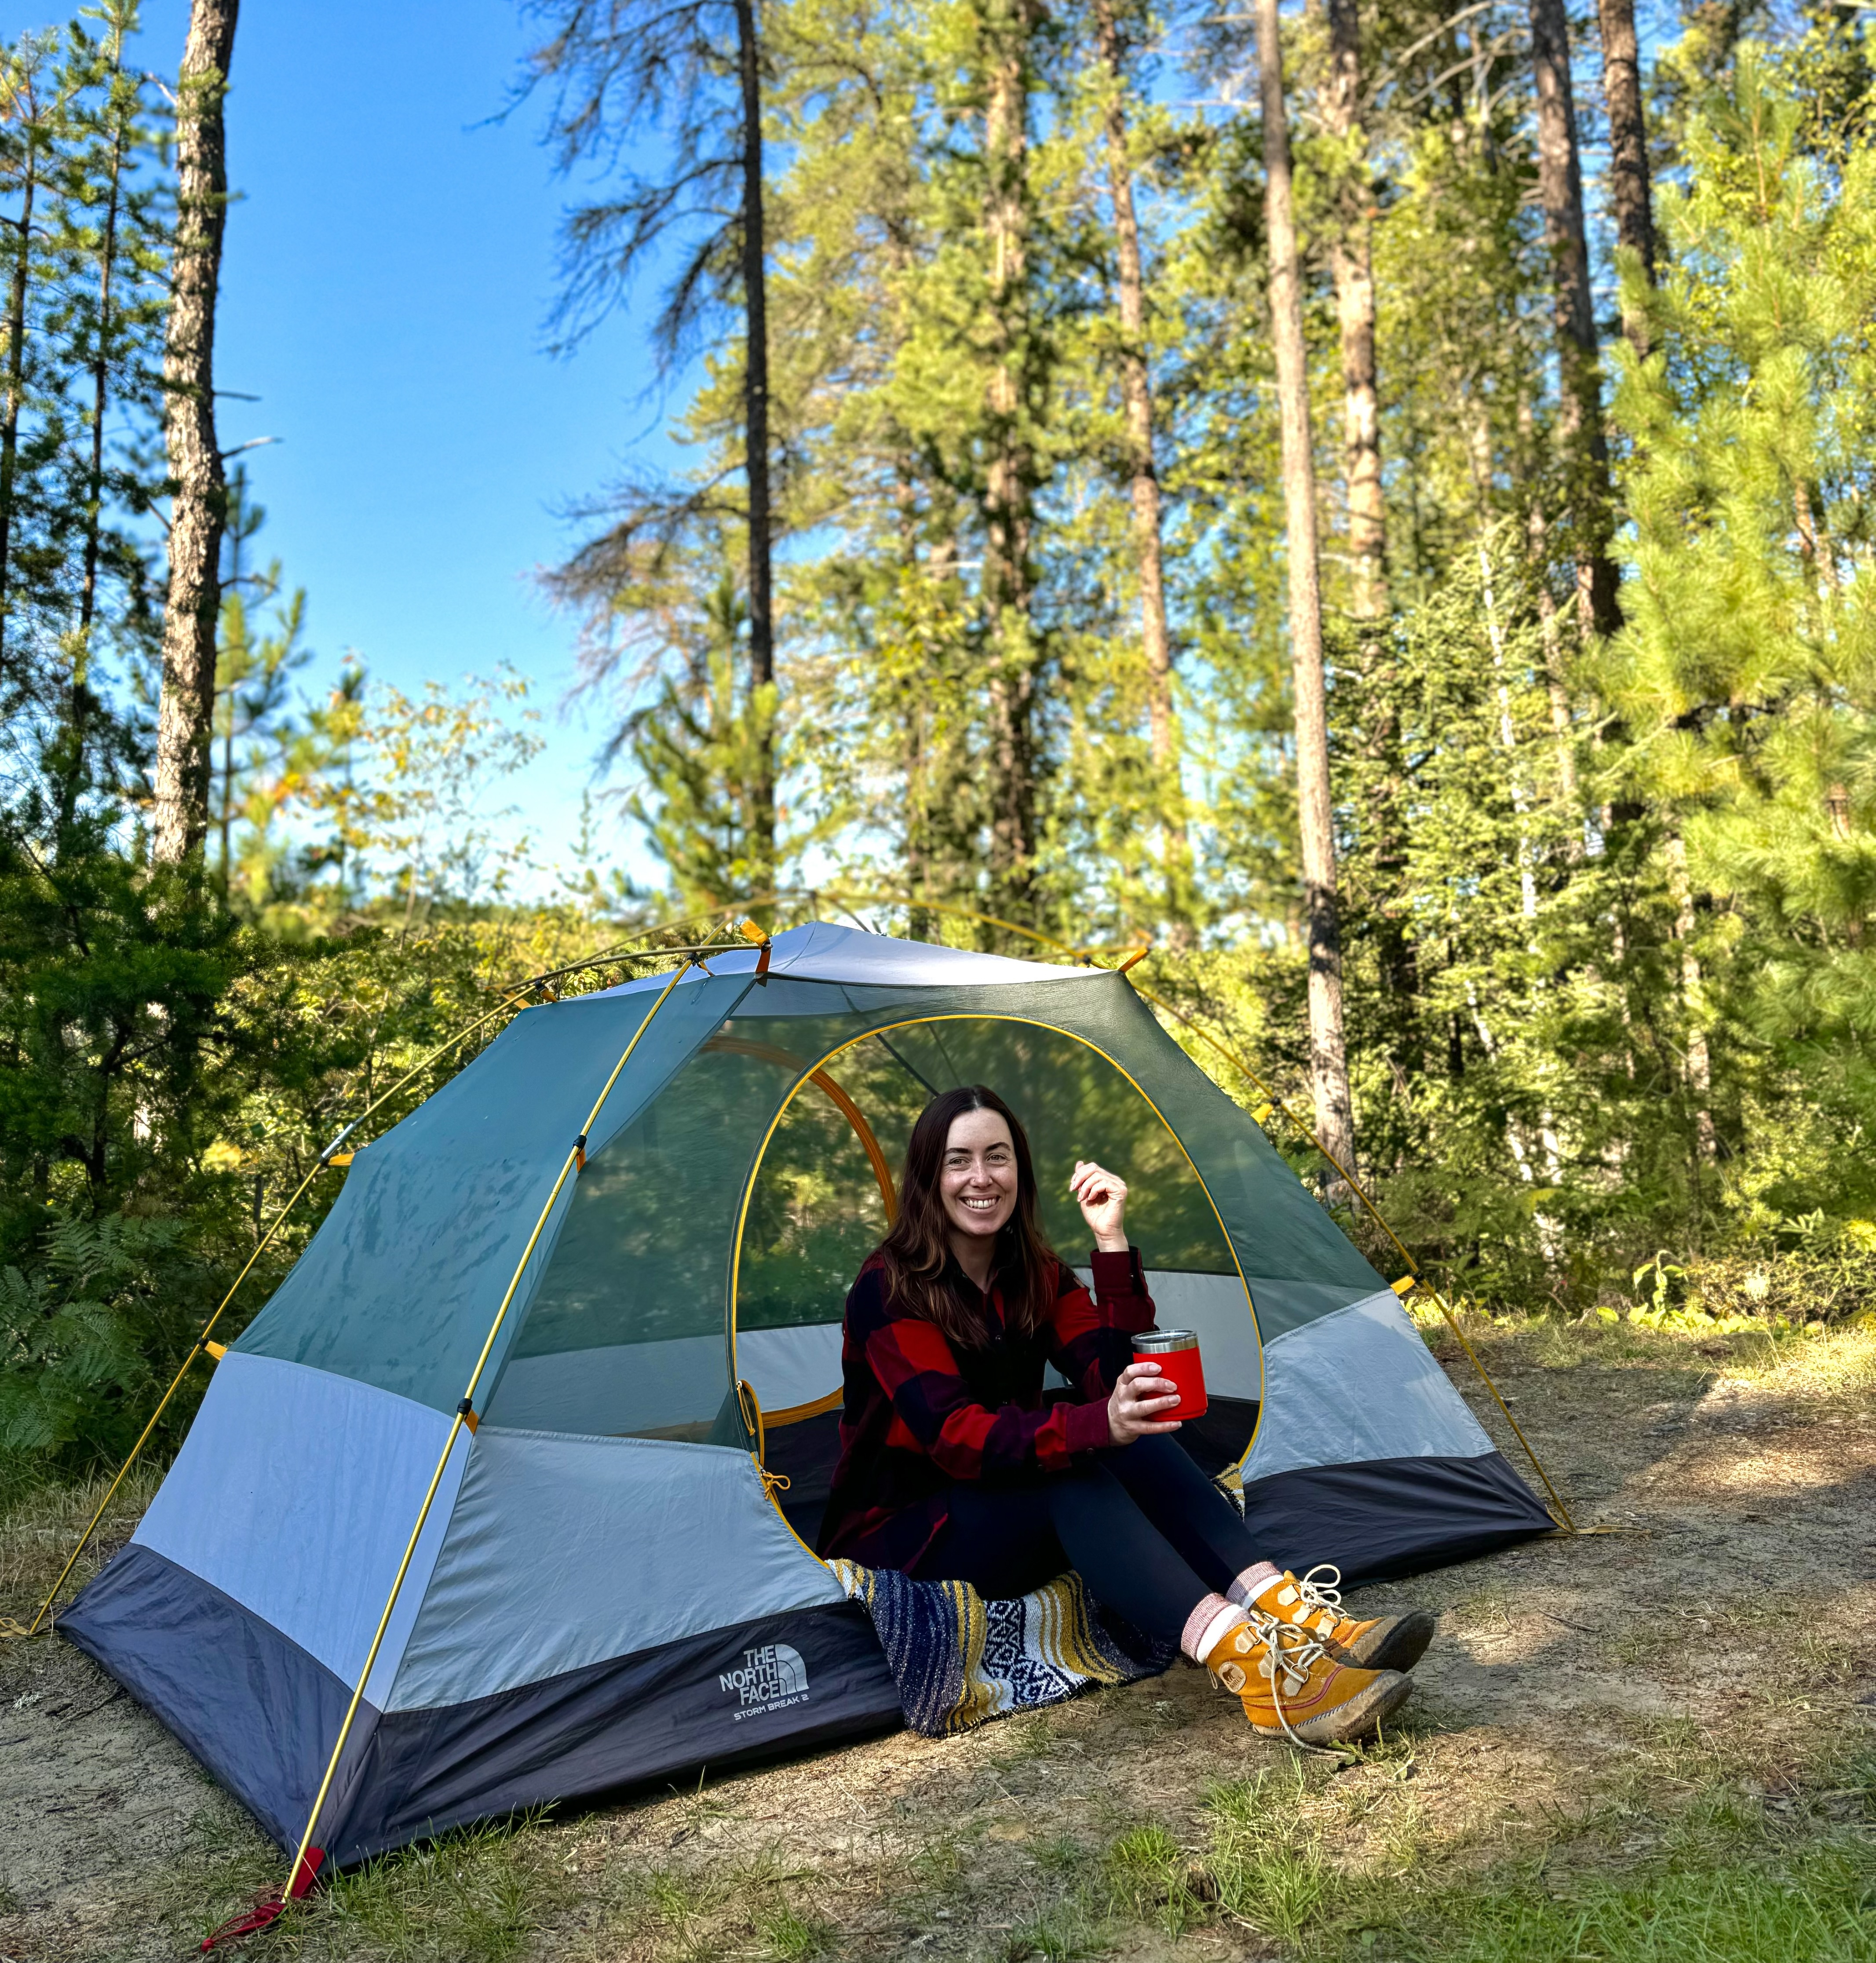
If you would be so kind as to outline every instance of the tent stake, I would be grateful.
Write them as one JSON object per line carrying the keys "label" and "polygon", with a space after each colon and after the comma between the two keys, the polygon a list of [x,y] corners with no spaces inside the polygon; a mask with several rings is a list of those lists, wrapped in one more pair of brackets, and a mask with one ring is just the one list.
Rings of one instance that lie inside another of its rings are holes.
{"label": "tent stake", "polygon": [[[575,1171],[580,1148],[570,1148],[515,1268],[472,1370],[417,1517],[290,1869],[280,1907],[290,1897],[309,1853],[347,1738],[437,1491],[473,1401],[480,1379],[523,1274],[568,1179]],[[606,1101],[644,1033],[681,979],[694,966],[700,966],[699,949],[690,949],[633,1033],[602,1088],[580,1132],[583,1140],[591,1131]]]}

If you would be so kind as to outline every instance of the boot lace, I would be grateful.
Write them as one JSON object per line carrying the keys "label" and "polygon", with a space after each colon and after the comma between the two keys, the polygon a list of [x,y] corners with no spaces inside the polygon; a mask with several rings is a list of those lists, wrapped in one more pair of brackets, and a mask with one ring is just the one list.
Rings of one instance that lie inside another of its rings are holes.
{"label": "boot lace", "polygon": [[1330,1656],[1324,1641],[1302,1626],[1283,1621],[1266,1612],[1253,1612],[1247,1619],[1260,1646],[1265,1650],[1275,1712],[1284,1734],[1296,1749],[1317,1755],[1340,1757],[1343,1754],[1331,1748],[1317,1746],[1302,1739],[1292,1727],[1284,1707],[1284,1697],[1299,1694],[1306,1686],[1314,1666]]}
{"label": "boot lace", "polygon": [[[1308,1613],[1308,1621],[1314,1625],[1318,1615],[1325,1612],[1330,1618],[1330,1629],[1321,1632],[1327,1635],[1345,1617],[1340,1586],[1342,1577],[1339,1568],[1332,1564],[1317,1564],[1295,1581],[1299,1596]],[[1326,1580],[1318,1583],[1316,1577],[1327,1577]]]}

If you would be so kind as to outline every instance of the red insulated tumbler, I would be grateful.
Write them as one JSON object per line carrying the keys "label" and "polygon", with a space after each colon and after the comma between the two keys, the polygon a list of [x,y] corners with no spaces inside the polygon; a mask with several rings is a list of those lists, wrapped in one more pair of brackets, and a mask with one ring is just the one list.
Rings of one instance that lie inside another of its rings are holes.
{"label": "red insulated tumbler", "polygon": [[1187,1330],[1153,1331],[1138,1334],[1134,1338],[1134,1360],[1137,1363],[1151,1361],[1159,1365],[1164,1383],[1180,1395],[1180,1404],[1159,1415],[1159,1421],[1186,1420],[1203,1417],[1209,1406],[1197,1334]]}

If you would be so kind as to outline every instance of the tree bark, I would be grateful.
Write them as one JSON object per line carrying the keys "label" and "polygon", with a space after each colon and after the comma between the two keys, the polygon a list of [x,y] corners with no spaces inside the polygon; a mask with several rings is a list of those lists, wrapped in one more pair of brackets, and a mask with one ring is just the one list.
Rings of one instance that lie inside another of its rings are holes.
{"label": "tree bark", "polygon": [[1278,0],[1257,0],[1257,14],[1269,262],[1269,301],[1279,408],[1300,835],[1307,913],[1311,1073],[1317,1136],[1332,1156],[1352,1174],[1354,1141],[1343,1019],[1343,993],[1310,411],[1290,157],[1281,61]]}
{"label": "tree bark", "polygon": [[1529,9],[1536,106],[1538,190],[1553,275],[1553,325],[1561,374],[1557,434],[1563,456],[1570,537],[1576,562],[1578,617],[1584,631],[1609,636],[1620,626],[1617,575],[1609,552],[1610,493],[1608,454],[1600,400],[1598,354],[1583,212],[1580,152],[1573,107],[1568,25],[1563,0],[1530,0]]}
{"label": "tree bark", "polygon": [[[746,328],[744,370],[745,456],[748,513],[748,575],[750,627],[750,668],[752,694],[772,688],[774,677],[768,357],[766,304],[766,249],[760,39],[754,0],[735,0],[741,98],[743,184],[741,246]],[[776,831],[773,718],[757,712],[756,735],[757,780],[752,789],[757,885],[764,891],[775,884]]]}
{"label": "tree bark", "polygon": [[[112,81],[110,142],[107,203],[99,250],[99,280],[96,347],[93,366],[93,401],[84,555],[80,594],[78,626],[82,636],[88,636],[94,614],[101,536],[104,489],[104,428],[107,406],[114,280],[126,135],[126,120],[115,90],[121,72],[123,30],[121,21],[114,21],[110,56]],[[75,703],[84,685],[82,661],[74,676]]]}
{"label": "tree bark", "polygon": [[1330,62],[1325,119],[1328,133],[1344,153],[1337,191],[1337,219],[1331,245],[1332,269],[1337,297],[1343,392],[1344,453],[1349,547],[1353,574],[1349,610],[1359,622],[1381,619],[1388,610],[1385,562],[1385,505],[1381,473],[1376,346],[1376,297],[1373,273],[1367,139],[1360,124],[1361,92],[1360,27],[1357,0],[1329,0]]}
{"label": "tree bark", "polygon": [[1150,748],[1166,844],[1166,900],[1177,924],[1183,922],[1190,902],[1189,844],[1179,769],[1173,690],[1173,659],[1164,593],[1161,501],[1154,451],[1154,413],[1146,341],[1142,258],[1128,147],[1124,48],[1112,0],[1095,0],[1096,39],[1109,87],[1103,120],[1108,177],[1116,230],[1119,312],[1122,337],[1121,362],[1133,531],[1140,590]]}
{"label": "tree bark", "polygon": [[990,0],[985,11],[987,236],[991,258],[988,299],[993,362],[990,380],[984,594],[991,637],[991,770],[990,868],[1000,904],[1020,915],[1029,902],[1036,845],[1034,744],[1035,681],[1029,557],[1033,514],[1033,463],[1025,426],[1024,379],[1030,357],[1027,272],[1029,209],[1027,112],[1031,78],[1029,43],[1036,22],[1035,0]]}
{"label": "tree bark", "polygon": [[[1599,0],[1603,76],[1610,139],[1609,184],[1619,245],[1634,253],[1647,284],[1654,286],[1656,274],[1657,242],[1652,215],[1650,181],[1634,0]],[[1623,329],[1638,357],[1647,353],[1647,332],[1645,316],[1626,305],[1623,309]]]}
{"label": "tree bark", "polygon": [[194,0],[179,80],[176,126],[178,219],[165,363],[168,455],[173,489],[156,759],[152,852],[158,862],[179,863],[199,853],[206,834],[220,586],[219,559],[226,514],[226,481],[216,430],[213,380],[215,315],[227,200],[223,107],[239,0]]}

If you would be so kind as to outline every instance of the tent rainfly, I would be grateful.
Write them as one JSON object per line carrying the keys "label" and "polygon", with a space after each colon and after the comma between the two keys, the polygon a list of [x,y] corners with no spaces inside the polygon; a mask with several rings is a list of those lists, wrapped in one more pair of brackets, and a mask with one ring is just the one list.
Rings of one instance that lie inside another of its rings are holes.
{"label": "tent rainfly", "polygon": [[[1336,1561],[1351,1582],[1455,1561],[1551,1529],[1552,1521],[1454,1392],[1390,1289],[1301,1185],[1254,1122],[1190,1062],[1120,975],[938,948],[818,923],[776,937],[766,974],[752,949],[714,956],[674,987],[599,1108],[581,1161],[527,1247],[580,1126],[664,983],[654,979],[523,1011],[475,1062],[355,1160],[331,1213],[277,1294],[222,1359],[183,1448],[131,1542],[90,1583],[58,1625],[167,1724],[287,1848],[297,1845],[355,1694],[359,1705],[319,1813],[318,1842],[340,1864],[525,1805],[818,1744],[898,1721],[895,1685],[866,1616],[812,1551],[836,1450],[844,1291],[895,1211],[894,1174],[918,1110],[942,1088],[988,1082],[1019,1110],[1035,1143],[1046,1230],[1071,1258],[1086,1234],[1067,1188],[1073,1159],[1096,1154],[1122,1173],[1161,1323],[1199,1332],[1213,1403],[1180,1436],[1207,1471],[1241,1489],[1260,1543],[1282,1564]],[[452,1425],[457,1433],[366,1681],[360,1680]],[[463,1388],[519,1271],[468,1423],[456,1425]]]}

